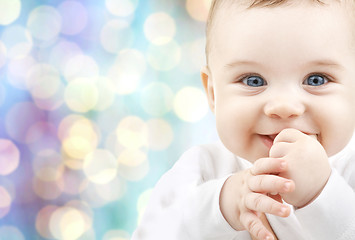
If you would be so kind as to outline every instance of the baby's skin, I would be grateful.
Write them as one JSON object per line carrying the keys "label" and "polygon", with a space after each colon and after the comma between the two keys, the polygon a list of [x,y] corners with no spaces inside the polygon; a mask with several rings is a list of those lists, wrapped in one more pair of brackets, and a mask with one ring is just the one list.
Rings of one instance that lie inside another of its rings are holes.
{"label": "baby's skin", "polygon": [[267,157],[256,160],[251,168],[236,173],[227,179],[222,189],[220,196],[220,208],[223,215],[227,221],[237,231],[246,230],[256,239],[262,240],[275,238],[273,234],[262,222],[261,217],[263,213],[271,214],[282,217],[288,217],[291,210],[288,205],[283,204],[283,201],[298,208],[304,207],[311,203],[320,194],[327,182],[331,173],[331,169],[326,152],[322,146],[316,139],[320,136],[308,135],[297,130],[288,128],[281,131],[276,137]]}

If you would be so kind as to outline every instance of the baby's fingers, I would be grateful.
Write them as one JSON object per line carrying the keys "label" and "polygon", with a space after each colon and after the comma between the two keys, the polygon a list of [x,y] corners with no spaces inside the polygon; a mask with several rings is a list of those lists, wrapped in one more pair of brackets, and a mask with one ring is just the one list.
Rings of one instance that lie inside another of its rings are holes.
{"label": "baby's fingers", "polygon": [[254,213],[250,212],[246,212],[240,215],[240,220],[243,225],[248,232],[259,240],[273,240],[274,238],[272,233],[264,226],[262,222]]}
{"label": "baby's fingers", "polygon": [[253,175],[268,174],[274,174],[282,172],[286,170],[287,170],[287,163],[285,160],[278,158],[261,158],[256,161],[250,170]]}
{"label": "baby's fingers", "polygon": [[285,178],[274,175],[258,175],[256,176],[252,176],[248,181],[248,186],[251,191],[261,193],[270,193],[274,194],[281,193],[288,193],[293,191],[295,187],[294,182],[291,180],[285,179]]}
{"label": "baby's fingers", "polygon": [[255,193],[250,193],[246,195],[245,200],[245,206],[250,210],[257,212],[262,212],[271,214],[282,217],[286,217],[289,216],[290,212],[290,207],[287,206],[263,194]]}

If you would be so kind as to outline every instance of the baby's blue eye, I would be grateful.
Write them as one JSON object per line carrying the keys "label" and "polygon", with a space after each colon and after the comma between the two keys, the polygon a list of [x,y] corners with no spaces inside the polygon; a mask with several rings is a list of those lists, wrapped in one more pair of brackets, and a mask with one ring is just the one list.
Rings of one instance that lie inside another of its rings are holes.
{"label": "baby's blue eye", "polygon": [[305,80],[303,84],[309,85],[312,86],[319,86],[324,84],[328,82],[328,80],[324,77],[320,75],[312,75],[310,76]]}
{"label": "baby's blue eye", "polygon": [[243,83],[251,87],[260,87],[266,85],[266,82],[261,77],[257,76],[250,76],[243,79]]}

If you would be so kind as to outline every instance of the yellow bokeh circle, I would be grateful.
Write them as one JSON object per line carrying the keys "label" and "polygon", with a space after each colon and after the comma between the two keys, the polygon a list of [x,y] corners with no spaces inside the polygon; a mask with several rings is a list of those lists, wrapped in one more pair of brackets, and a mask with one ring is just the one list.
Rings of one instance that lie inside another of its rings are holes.
{"label": "yellow bokeh circle", "polygon": [[175,21],[174,20],[171,16],[166,13],[162,12],[158,12],[160,13],[155,13],[150,15],[147,19],[144,24],[144,33],[147,39],[152,43],[156,45],[159,45],[166,44],[172,40],[175,35],[176,31]]}
{"label": "yellow bokeh circle", "polygon": [[147,146],[148,134],[148,129],[146,123],[140,118],[136,116],[128,116],[123,119],[120,122],[116,130],[117,138],[119,143],[125,147],[131,149],[137,149],[141,147]]}
{"label": "yellow bokeh circle", "polygon": [[204,93],[201,89],[194,87],[185,87],[179,91],[176,95],[174,99],[174,110],[177,116],[181,119],[188,122],[196,122],[202,119],[208,112],[208,106],[206,97]]}
{"label": "yellow bokeh circle", "polygon": [[10,24],[16,20],[19,17],[21,9],[21,1],[19,0],[0,0],[0,25],[6,25]]}
{"label": "yellow bokeh circle", "polygon": [[83,170],[88,179],[93,182],[97,184],[105,184],[111,181],[116,177],[117,173],[118,162],[114,155],[110,152],[106,150],[102,149],[96,149],[85,157],[83,166]]}
{"label": "yellow bokeh circle", "polygon": [[83,113],[87,112],[95,108],[97,104],[99,97],[97,86],[96,87],[95,82],[90,79],[86,78],[79,78],[69,82],[65,90],[64,97],[65,102],[70,109],[76,112]]}

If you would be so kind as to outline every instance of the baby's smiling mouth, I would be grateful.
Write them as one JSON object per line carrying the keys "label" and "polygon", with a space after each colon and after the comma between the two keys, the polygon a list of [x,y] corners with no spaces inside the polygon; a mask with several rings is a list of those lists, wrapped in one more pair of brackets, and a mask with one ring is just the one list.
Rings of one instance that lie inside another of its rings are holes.
{"label": "baby's smiling mouth", "polygon": [[[275,133],[277,134],[259,134],[259,135],[264,143],[267,147],[271,148],[271,147],[273,144],[274,140],[277,136],[280,133]],[[319,141],[318,138],[318,134],[315,134],[303,132],[305,134]]]}
{"label": "baby's smiling mouth", "polygon": [[278,134],[264,135],[261,134],[259,135],[262,141],[269,150],[272,147],[274,140]]}
{"label": "baby's smiling mouth", "polygon": [[269,137],[273,142],[274,140],[278,134],[273,134],[271,135],[267,135],[265,136]]}

